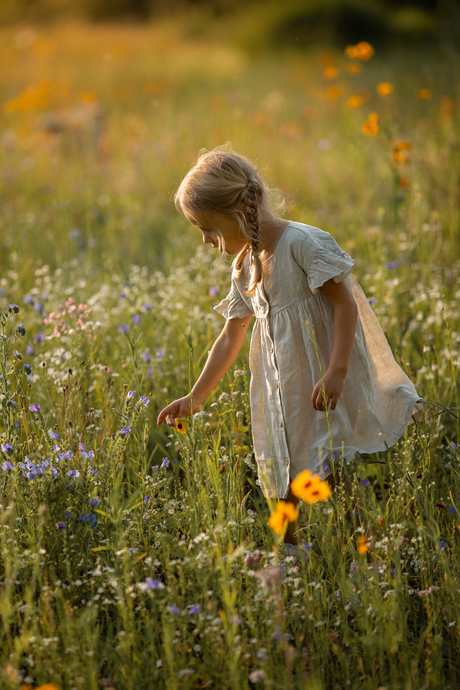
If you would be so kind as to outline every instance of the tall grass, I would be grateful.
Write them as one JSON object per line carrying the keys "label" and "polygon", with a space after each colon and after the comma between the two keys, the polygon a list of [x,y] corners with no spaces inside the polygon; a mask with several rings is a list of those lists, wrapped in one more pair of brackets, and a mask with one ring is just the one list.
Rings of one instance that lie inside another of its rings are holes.
{"label": "tall grass", "polygon": [[[1,376],[2,506],[0,616],[2,688],[55,684],[59,688],[310,688],[456,688],[459,680],[459,451],[458,380],[459,352],[458,62],[401,53],[360,63],[334,51],[264,55],[252,58],[214,36],[191,38],[179,21],[143,27],[66,25],[45,29],[2,29],[3,47],[1,138],[3,150],[0,252],[2,301]],[[429,405],[426,415],[394,448],[343,469],[362,494],[357,531],[344,520],[348,499],[340,489],[323,504],[301,505],[302,537],[311,544],[309,564],[300,570],[288,559],[282,568],[252,454],[248,397],[247,342],[238,361],[184,432],[155,426],[156,413],[169,401],[190,390],[223,323],[211,307],[227,293],[230,266],[197,244],[199,237],[174,212],[170,196],[201,147],[209,148],[228,140],[254,160],[287,197],[285,216],[327,229],[356,260],[354,274],[365,289],[399,361]],[[366,559],[354,548],[359,535],[375,539],[373,553],[383,567],[383,577],[349,576],[350,561]],[[104,120],[68,123],[78,105],[98,102]],[[379,132],[367,137],[360,129],[371,113],[378,113]],[[409,159],[395,160],[395,142],[410,142]],[[391,82],[395,92],[380,97],[375,86]],[[352,95],[363,100],[356,109],[346,104]],[[363,66],[358,74],[344,68],[351,62]]]}

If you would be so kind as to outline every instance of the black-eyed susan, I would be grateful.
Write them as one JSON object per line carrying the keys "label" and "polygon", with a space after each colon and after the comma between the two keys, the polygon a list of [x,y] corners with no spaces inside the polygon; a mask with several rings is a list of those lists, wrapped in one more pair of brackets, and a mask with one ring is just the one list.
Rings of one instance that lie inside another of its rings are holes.
{"label": "black-eyed susan", "polygon": [[268,524],[276,534],[281,534],[288,522],[294,522],[298,516],[298,511],[293,503],[287,502],[283,500],[279,500],[276,505],[274,511],[268,520]]}
{"label": "black-eyed susan", "polygon": [[185,434],[187,428],[187,424],[185,421],[181,421],[177,419],[175,421],[175,426],[178,431],[183,434]]}
{"label": "black-eyed susan", "polygon": [[383,97],[389,95],[394,92],[394,87],[391,83],[387,82],[382,82],[377,85],[376,90],[379,95]]}
{"label": "black-eyed susan", "polygon": [[291,483],[290,487],[293,494],[308,504],[312,504],[318,501],[326,500],[330,495],[331,491],[328,482],[321,479],[317,474],[313,475],[309,470],[305,470],[298,475]]}
{"label": "black-eyed susan", "polygon": [[368,552],[369,548],[368,536],[363,535],[358,538],[357,543],[357,548],[358,554],[364,554]]}

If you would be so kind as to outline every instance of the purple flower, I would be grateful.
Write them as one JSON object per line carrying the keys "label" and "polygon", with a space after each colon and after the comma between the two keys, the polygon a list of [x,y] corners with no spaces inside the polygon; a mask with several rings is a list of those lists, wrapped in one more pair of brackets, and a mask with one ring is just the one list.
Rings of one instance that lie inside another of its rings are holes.
{"label": "purple flower", "polygon": [[170,607],[170,612],[173,614],[178,614],[181,612],[175,603]]}
{"label": "purple flower", "polygon": [[94,497],[89,501],[89,505],[92,507],[97,507],[97,506],[99,503],[99,499],[98,497]]}
{"label": "purple flower", "polygon": [[72,452],[73,451],[69,450],[66,452],[61,452],[59,455],[59,459],[63,460],[64,459],[68,459],[72,458]]}
{"label": "purple flower", "polygon": [[150,355],[146,352],[144,352],[142,356],[144,361],[146,362],[150,362],[151,360]]}
{"label": "purple flower", "polygon": [[452,504],[449,508],[449,512],[456,514],[457,511],[456,510],[454,506]]}
{"label": "purple flower", "polygon": [[158,348],[156,351],[156,355],[158,358],[162,358],[164,355],[164,350],[162,348]]}
{"label": "purple flower", "polygon": [[38,302],[34,304],[34,306],[35,310],[40,312],[41,311],[43,310],[43,304],[39,302]]}
{"label": "purple flower", "polygon": [[9,304],[8,306],[8,310],[10,313],[14,313],[17,314],[20,310],[20,308],[15,304]]}
{"label": "purple flower", "polygon": [[211,286],[209,289],[209,295],[214,296],[215,296],[218,294],[219,290],[220,289],[216,286]]}
{"label": "purple flower", "polygon": [[32,403],[32,404],[29,405],[29,409],[30,411],[38,413],[40,410],[40,406],[41,405]]}
{"label": "purple flower", "polygon": [[89,469],[90,474],[95,475],[99,475],[99,471],[98,470],[91,467],[87,468]]}
{"label": "purple flower", "polygon": [[8,443],[3,443],[1,444],[1,448],[2,452],[7,453],[11,452],[13,451],[13,447],[11,443],[7,442]]}
{"label": "purple flower", "polygon": [[78,445],[79,450],[85,452],[85,448],[83,443],[80,442]]}
{"label": "purple flower", "polygon": [[95,456],[95,454],[93,450],[87,451],[89,452],[83,451],[81,453],[81,457],[84,459],[93,459]]}
{"label": "purple flower", "polygon": [[57,433],[51,430],[48,430],[48,432],[50,439],[55,440],[59,439],[61,437]]}
{"label": "purple flower", "polygon": [[145,582],[147,586],[148,589],[154,589],[152,590],[161,589],[165,586],[164,585],[161,581],[156,579],[155,580],[151,579],[153,578],[147,577]]}
{"label": "purple flower", "polygon": [[79,471],[76,469],[72,470],[70,470],[67,472],[67,476],[74,478],[78,478],[80,475]]}
{"label": "purple flower", "polygon": [[152,466],[152,471],[155,470],[159,469],[159,466]]}
{"label": "purple flower", "polygon": [[439,543],[441,548],[443,549],[447,548],[447,544],[442,540],[441,539]]}
{"label": "purple flower", "polygon": [[35,342],[40,343],[43,339],[44,337],[42,333],[40,331],[34,338]]}
{"label": "purple flower", "polygon": [[146,496],[144,499],[144,503],[147,504],[151,501],[151,497],[150,496]]}
{"label": "purple flower", "polygon": [[168,458],[164,457],[162,462],[161,467],[167,467],[169,466],[169,462]]}
{"label": "purple flower", "polygon": [[34,355],[34,348],[30,345],[29,344],[26,348],[25,354],[28,355]]}
{"label": "purple flower", "polygon": [[32,366],[30,364],[24,363],[24,368],[26,372],[26,374],[30,375],[32,371]]}
{"label": "purple flower", "polygon": [[118,326],[118,332],[122,333],[123,332],[128,332],[129,330],[129,325],[127,324],[122,325]]}
{"label": "purple flower", "polygon": [[5,461],[2,465],[2,470],[5,471],[10,471],[14,469],[14,467],[9,461]]}
{"label": "purple flower", "polygon": [[199,614],[200,612],[200,605],[198,604],[194,605],[192,605],[189,609],[189,613],[192,614]]}
{"label": "purple flower", "polygon": [[364,487],[368,487],[370,484],[369,480],[365,478],[361,480],[361,485]]}
{"label": "purple flower", "polygon": [[72,516],[69,511],[66,510],[65,513],[65,518],[68,519],[72,519]]}
{"label": "purple flower", "polygon": [[123,291],[119,293],[119,299],[120,297],[122,299],[126,297],[126,293]]}
{"label": "purple flower", "polygon": [[23,336],[26,334],[26,330],[24,326],[22,325],[18,325],[16,330],[19,335]]}
{"label": "purple flower", "polygon": [[96,515],[95,515],[92,513],[89,514],[89,519],[90,523],[93,528],[97,526],[98,523]]}
{"label": "purple flower", "polygon": [[393,262],[389,262],[385,264],[386,268],[390,269],[390,270],[394,269],[395,265],[395,263]]}
{"label": "purple flower", "polygon": [[143,308],[145,311],[150,311],[152,310],[152,306],[150,305],[144,305]]}
{"label": "purple flower", "polygon": [[131,431],[131,427],[124,427],[119,431],[120,435],[128,435]]}
{"label": "purple flower", "polygon": [[436,503],[436,507],[439,508],[444,508],[444,504],[440,502],[438,503]]}
{"label": "purple flower", "polygon": [[60,449],[60,446],[56,444],[54,446],[53,444],[52,451],[57,453]]}
{"label": "purple flower", "polygon": [[88,522],[89,518],[89,513],[88,515],[84,514],[82,514],[78,519],[78,521],[84,522],[84,523]]}
{"label": "purple flower", "polygon": [[58,471],[54,468],[52,468],[51,471],[51,475],[54,477],[58,476]]}
{"label": "purple flower", "polygon": [[371,298],[367,298],[369,299],[367,300],[369,304],[372,304],[377,302],[377,299],[374,297],[369,297]]}
{"label": "purple flower", "polygon": [[141,396],[140,398],[140,402],[145,406],[147,406],[149,403],[149,398],[145,396]]}
{"label": "purple flower", "polygon": [[450,442],[451,447],[455,450],[456,450],[460,447],[458,445],[453,442]]}
{"label": "purple flower", "polygon": [[137,324],[141,322],[142,321],[142,317],[139,315],[136,314],[132,316],[132,322],[135,324]]}
{"label": "purple flower", "polygon": [[59,531],[66,529],[66,523],[62,521],[60,521],[56,523],[56,529]]}
{"label": "purple flower", "polygon": [[136,393],[136,391],[128,391],[127,396],[127,398],[131,400],[132,399],[135,397]]}

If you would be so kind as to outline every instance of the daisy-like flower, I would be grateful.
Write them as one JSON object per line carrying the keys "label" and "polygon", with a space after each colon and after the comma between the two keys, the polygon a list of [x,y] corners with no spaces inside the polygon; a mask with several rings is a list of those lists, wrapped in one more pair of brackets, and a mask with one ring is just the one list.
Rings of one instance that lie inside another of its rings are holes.
{"label": "daisy-like flower", "polygon": [[279,500],[276,505],[274,511],[268,520],[269,526],[273,529],[276,534],[281,534],[287,522],[294,522],[298,516],[298,511],[295,506],[291,503],[283,500]]}
{"label": "daisy-like flower", "polygon": [[378,114],[373,112],[368,115],[368,120],[362,124],[361,129],[362,133],[368,136],[374,136],[378,133],[379,129],[378,120]]}
{"label": "daisy-like flower", "polygon": [[321,479],[318,474],[313,475],[309,470],[305,470],[298,475],[291,483],[291,489],[295,496],[296,496],[308,504],[312,504],[319,501],[327,500],[330,496],[331,492],[329,484],[327,481]]}
{"label": "daisy-like flower", "polygon": [[358,554],[365,554],[369,550],[368,537],[364,535],[363,535],[358,538],[357,543],[357,548]]}
{"label": "daisy-like flower", "polygon": [[182,422],[177,419],[176,418],[175,423],[176,428],[180,433],[185,434],[187,427],[187,423],[184,421]]}

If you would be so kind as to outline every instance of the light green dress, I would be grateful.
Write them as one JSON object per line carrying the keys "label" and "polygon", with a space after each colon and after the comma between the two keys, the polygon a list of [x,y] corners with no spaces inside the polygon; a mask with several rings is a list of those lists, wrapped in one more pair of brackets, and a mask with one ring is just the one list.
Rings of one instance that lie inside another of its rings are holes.
{"label": "light green dress", "polygon": [[[302,471],[308,469],[325,477],[329,475],[331,452],[352,461],[356,454],[382,451],[396,443],[411,420],[420,416],[423,405],[411,381],[396,362],[380,325],[364,293],[351,274],[354,261],[338,245],[329,233],[301,223],[291,222],[285,229],[276,246],[273,254],[263,265],[263,279],[252,298],[244,293],[249,280],[250,258],[247,253],[239,278],[233,273],[230,293],[214,309],[229,319],[255,315],[256,319],[252,333],[249,362],[251,374],[250,392],[252,434],[260,484],[266,497],[286,498],[291,480]],[[314,386],[327,369],[333,346],[333,308],[318,288],[332,277],[336,282],[345,281],[352,292],[358,307],[358,321],[344,389],[335,410],[329,410],[329,425],[325,413],[313,410],[311,399]]]}

